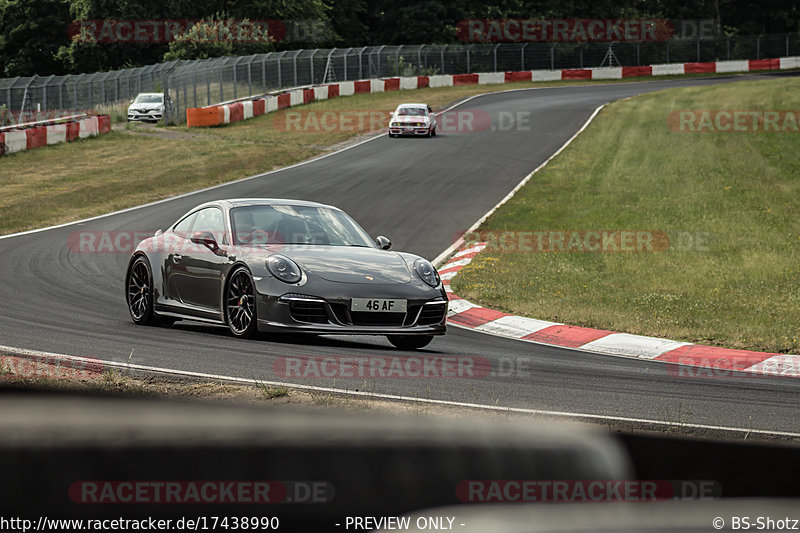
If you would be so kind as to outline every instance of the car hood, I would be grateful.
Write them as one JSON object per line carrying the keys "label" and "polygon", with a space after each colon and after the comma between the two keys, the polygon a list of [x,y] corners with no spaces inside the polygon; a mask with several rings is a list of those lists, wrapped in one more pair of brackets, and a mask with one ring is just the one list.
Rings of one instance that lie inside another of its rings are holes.
{"label": "car hood", "polygon": [[394,121],[403,123],[410,122],[425,122],[429,121],[427,117],[411,116],[395,116]]}
{"label": "car hood", "polygon": [[346,283],[407,283],[411,281],[411,274],[403,258],[397,252],[360,247],[326,246],[309,246],[297,247],[287,246],[282,249],[280,253],[296,261],[303,269],[328,281]]}

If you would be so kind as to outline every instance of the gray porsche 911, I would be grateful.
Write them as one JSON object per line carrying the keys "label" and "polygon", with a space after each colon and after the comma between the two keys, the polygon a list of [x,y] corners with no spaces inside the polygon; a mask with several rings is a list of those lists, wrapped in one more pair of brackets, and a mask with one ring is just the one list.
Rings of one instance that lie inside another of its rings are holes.
{"label": "gray porsche 911", "polygon": [[391,344],[404,350],[425,347],[435,335],[444,335],[448,301],[438,273],[428,260],[412,254],[390,250],[391,242],[381,235],[374,240],[349,216],[337,208],[312,202],[270,199],[232,199],[198,205],[169,228],[141,242],[130,258],[125,278],[126,298],[130,314],[135,324],[171,324],[176,320],[185,319],[226,325],[236,337],[253,338],[259,331],[328,334],[386,335]]}

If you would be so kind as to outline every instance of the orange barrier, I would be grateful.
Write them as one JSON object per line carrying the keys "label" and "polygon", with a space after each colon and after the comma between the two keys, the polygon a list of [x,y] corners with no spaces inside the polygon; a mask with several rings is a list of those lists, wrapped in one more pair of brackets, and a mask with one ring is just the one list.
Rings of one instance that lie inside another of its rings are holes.
{"label": "orange barrier", "polygon": [[187,118],[187,127],[203,127],[220,125],[223,121],[222,116],[222,109],[218,106],[210,106],[212,107],[196,108],[187,108],[186,112]]}
{"label": "orange barrier", "polygon": [[310,103],[314,101],[314,90],[312,89],[303,89],[303,103],[306,104]]}
{"label": "orange barrier", "polygon": [[264,115],[266,112],[266,100],[262,99],[258,99],[253,101],[253,115],[256,116]]}
{"label": "orange barrier", "polygon": [[328,85],[328,98],[339,97],[340,95],[339,89],[339,85],[338,84]]}

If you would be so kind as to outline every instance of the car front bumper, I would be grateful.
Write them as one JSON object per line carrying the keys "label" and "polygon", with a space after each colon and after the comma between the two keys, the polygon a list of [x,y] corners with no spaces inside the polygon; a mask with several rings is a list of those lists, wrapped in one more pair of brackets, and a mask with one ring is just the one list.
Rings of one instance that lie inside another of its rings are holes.
{"label": "car front bumper", "polygon": [[129,111],[127,117],[127,121],[158,121],[162,119],[162,112],[144,113],[135,113]]}
{"label": "car front bumper", "polygon": [[412,129],[408,129],[402,126],[398,127],[392,126],[389,129],[389,133],[393,135],[423,136],[428,134],[430,130],[428,126],[418,127],[413,127]]}
{"label": "car front bumper", "polygon": [[[307,287],[299,287],[278,296],[260,292],[257,293],[258,330],[266,332],[293,332],[315,334],[376,335],[445,335],[448,303],[446,294],[442,288],[426,291],[407,284],[382,286],[359,284],[354,286],[348,285],[349,290],[345,296],[329,290],[316,292]],[[407,309],[404,313],[355,312],[350,309],[351,298],[381,298],[406,299]]]}

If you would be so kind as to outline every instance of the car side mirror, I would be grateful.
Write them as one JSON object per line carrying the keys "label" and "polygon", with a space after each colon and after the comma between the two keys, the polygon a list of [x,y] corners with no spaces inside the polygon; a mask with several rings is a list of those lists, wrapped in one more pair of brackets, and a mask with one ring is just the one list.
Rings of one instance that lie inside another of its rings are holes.
{"label": "car side mirror", "polygon": [[383,236],[378,236],[375,240],[381,250],[388,250],[391,248],[392,244],[390,240],[387,237]]}
{"label": "car side mirror", "polygon": [[212,252],[217,253],[219,249],[219,246],[215,238],[211,232],[205,231],[199,231],[194,233],[193,233],[190,240],[194,243],[203,245],[210,249]]}

